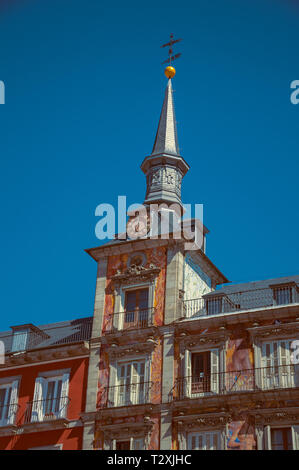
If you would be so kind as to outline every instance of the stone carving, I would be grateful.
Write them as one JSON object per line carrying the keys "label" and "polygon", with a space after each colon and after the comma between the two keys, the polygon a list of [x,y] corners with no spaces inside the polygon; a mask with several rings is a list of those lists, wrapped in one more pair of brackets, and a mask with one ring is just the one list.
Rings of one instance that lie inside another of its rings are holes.
{"label": "stone carving", "polygon": [[147,268],[142,265],[135,265],[133,264],[127,268],[123,271],[117,270],[116,274],[111,278],[115,281],[118,281],[123,283],[130,282],[136,280],[140,281],[147,280],[151,280],[155,278],[159,273],[161,269],[151,263]]}

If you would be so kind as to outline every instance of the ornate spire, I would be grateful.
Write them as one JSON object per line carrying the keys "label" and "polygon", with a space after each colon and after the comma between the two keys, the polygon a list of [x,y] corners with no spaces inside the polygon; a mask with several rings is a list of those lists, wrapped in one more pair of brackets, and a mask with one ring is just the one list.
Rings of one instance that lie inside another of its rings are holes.
{"label": "ornate spire", "polygon": [[154,144],[153,149],[151,155],[158,155],[163,153],[173,155],[179,155],[179,149],[177,136],[177,132],[174,107],[172,85],[169,78],[166,90],[158,127]]}
{"label": "ornate spire", "polygon": [[167,203],[165,204],[177,203],[182,207],[181,196],[181,185],[182,179],[189,169],[189,165],[185,161],[180,155],[179,151],[176,124],[171,79],[175,74],[175,69],[169,65],[165,70],[165,75],[169,78],[166,90],[157,132],[152,152],[150,156],[146,157],[142,163],[141,168],[145,174],[147,179],[147,189],[144,204],[157,203]]}

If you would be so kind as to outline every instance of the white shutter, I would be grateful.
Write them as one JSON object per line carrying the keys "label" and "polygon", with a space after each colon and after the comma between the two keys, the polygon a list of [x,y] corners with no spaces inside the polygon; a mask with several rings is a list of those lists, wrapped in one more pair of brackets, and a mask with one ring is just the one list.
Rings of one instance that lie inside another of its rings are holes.
{"label": "white shutter", "polygon": [[132,375],[131,386],[130,384],[131,391],[130,396],[132,404],[138,404],[139,402],[138,398],[139,380],[140,363],[133,362],[131,366],[132,368]]}
{"label": "white shutter", "polygon": [[12,382],[11,387],[11,391],[9,407],[8,418],[8,424],[14,424],[18,408],[17,404],[18,402],[18,386],[19,382],[20,381],[16,380]]}
{"label": "white shutter", "polygon": [[59,417],[66,417],[67,413],[68,398],[69,384],[69,374],[67,373],[68,374],[63,374],[62,379],[61,395],[59,403]]}
{"label": "white shutter", "polygon": [[265,426],[264,432],[265,450],[271,450],[271,430],[270,426]]}
{"label": "white shutter", "polygon": [[210,353],[211,355],[211,391],[215,393],[219,393],[219,350],[217,349],[212,349]]}
{"label": "white shutter", "polygon": [[185,355],[184,360],[185,360],[184,367],[184,383],[180,384],[181,390],[179,391],[180,395],[184,386],[184,395],[187,397],[191,397],[192,379],[191,357],[191,353],[190,350],[186,349],[185,351]]}
{"label": "white shutter", "polygon": [[45,382],[45,379],[41,377],[36,378],[34,394],[31,415],[31,421],[43,421],[44,413],[44,409],[43,394]]}
{"label": "white shutter", "polygon": [[117,368],[115,363],[110,364],[109,386],[108,391],[106,388],[106,393],[107,395],[103,397],[103,401],[107,399],[107,405],[108,407],[112,407],[116,406],[115,402],[117,398],[116,391],[117,393],[117,386],[116,388],[117,382],[116,372],[117,374]]}
{"label": "white shutter", "polygon": [[293,446],[293,450],[299,450],[299,425],[296,425],[292,426]]}

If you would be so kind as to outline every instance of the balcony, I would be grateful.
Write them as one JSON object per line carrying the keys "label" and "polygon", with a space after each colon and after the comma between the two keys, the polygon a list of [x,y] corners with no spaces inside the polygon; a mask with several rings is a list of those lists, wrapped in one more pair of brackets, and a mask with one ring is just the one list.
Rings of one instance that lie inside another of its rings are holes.
{"label": "balcony", "polygon": [[100,406],[103,409],[107,408],[124,407],[137,405],[141,405],[151,403],[152,394],[158,390],[158,384],[149,381],[147,382],[131,383],[123,385],[119,385],[108,387],[105,390]]}
{"label": "balcony", "polygon": [[226,395],[234,393],[238,393],[287,389],[294,388],[299,388],[299,366],[292,364],[285,365],[227,372],[212,374],[202,374],[198,377],[182,377],[177,379],[175,385],[173,392],[173,400],[178,400],[191,399],[219,395]]}
{"label": "balcony", "polygon": [[142,309],[138,309],[131,311],[127,311],[114,313],[110,315],[109,321],[106,329],[106,333],[114,333],[118,331],[129,330],[137,330],[147,328],[153,325],[153,321],[154,317],[155,309],[154,307],[150,308]]}
{"label": "balcony", "polygon": [[26,408],[24,424],[33,424],[35,425],[39,423],[57,423],[63,421],[67,421],[67,413],[70,400],[68,397],[61,397],[57,398],[46,399],[28,402]]}
{"label": "balcony", "polygon": [[218,292],[216,291],[205,295],[204,298],[191,299],[182,301],[182,318],[195,318],[204,316],[215,315],[251,310],[255,309],[294,304],[299,302],[299,292],[297,284],[292,283],[284,285],[275,285],[259,289],[228,293]]}

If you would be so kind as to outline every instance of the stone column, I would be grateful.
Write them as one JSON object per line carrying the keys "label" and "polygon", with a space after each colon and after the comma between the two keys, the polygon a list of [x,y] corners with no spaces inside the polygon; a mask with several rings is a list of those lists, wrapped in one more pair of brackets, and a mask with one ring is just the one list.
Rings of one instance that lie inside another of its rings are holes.
{"label": "stone column", "polygon": [[172,446],[172,416],[170,404],[170,394],[172,390],[174,382],[174,328],[170,327],[165,331],[163,339],[163,357],[162,380],[162,397],[161,420],[160,449],[171,450]]}
{"label": "stone column", "polygon": [[165,301],[165,312],[164,323],[167,324],[172,323],[176,319],[180,317],[181,313],[179,307],[179,292],[183,285],[183,267],[184,257],[178,245],[174,245],[173,247],[169,246],[167,253],[167,267],[166,278]]}
{"label": "stone column", "polygon": [[[99,373],[100,345],[99,337],[101,336],[105,302],[106,275],[107,269],[107,257],[99,260],[98,267],[97,280],[96,287],[92,336],[90,343],[90,349],[88,375],[86,397],[86,402],[85,413],[95,413],[96,411],[98,385]],[[91,419],[84,422],[83,442],[83,450],[93,449],[94,436],[95,430],[95,421]]]}

